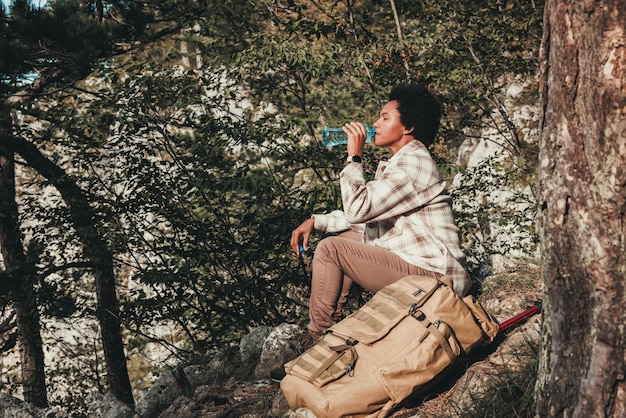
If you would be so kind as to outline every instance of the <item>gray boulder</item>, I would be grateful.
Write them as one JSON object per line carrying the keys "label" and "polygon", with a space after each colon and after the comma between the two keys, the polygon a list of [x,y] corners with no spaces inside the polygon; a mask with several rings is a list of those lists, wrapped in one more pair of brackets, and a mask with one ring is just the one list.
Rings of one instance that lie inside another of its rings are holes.
{"label": "gray boulder", "polygon": [[136,406],[136,413],[142,418],[155,418],[172,404],[177,397],[184,394],[185,383],[180,384],[175,372],[171,369],[160,374],[154,383]]}
{"label": "gray boulder", "polygon": [[272,328],[267,326],[262,326],[254,329],[241,339],[239,347],[243,364],[250,364],[257,361],[262,353],[263,345],[266,339],[272,331]]}
{"label": "gray boulder", "polygon": [[98,392],[94,392],[88,395],[87,394],[88,417],[99,418],[132,418],[134,414],[134,411],[116,398],[110,392],[104,395]]}
{"label": "gray boulder", "polygon": [[291,324],[283,323],[271,331],[263,343],[260,357],[254,373],[255,378],[260,379],[266,379],[270,371],[274,369],[282,366],[287,362],[297,357],[300,353],[302,348],[299,335],[302,331],[297,325]]}

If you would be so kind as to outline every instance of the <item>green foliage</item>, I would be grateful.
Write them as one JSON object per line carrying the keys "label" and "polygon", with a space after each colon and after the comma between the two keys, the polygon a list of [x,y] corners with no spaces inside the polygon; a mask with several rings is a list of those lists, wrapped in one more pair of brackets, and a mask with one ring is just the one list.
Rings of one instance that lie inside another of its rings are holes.
{"label": "green foliage", "polygon": [[[331,1],[319,3],[301,3],[296,10],[277,8],[271,16],[271,33],[277,36],[268,40],[266,32],[259,32],[249,47],[240,54],[235,62],[243,73],[241,82],[252,86],[255,92],[280,107],[291,106],[289,116],[299,118],[302,129],[315,131],[322,125],[340,125],[349,120],[372,121],[384,100],[384,96],[392,86],[402,82],[415,81],[430,83],[441,97],[446,109],[444,136],[448,142],[464,136],[459,134],[466,128],[480,128],[498,100],[507,75],[513,68],[515,74],[533,74],[536,70],[536,54],[540,39],[541,8],[525,4],[518,7],[497,1],[476,3],[440,2],[404,2],[396,6],[401,10],[402,38],[398,37],[388,5],[365,1],[357,3]],[[499,16],[500,20],[485,24],[485,16]],[[451,143],[456,147],[461,144],[457,141]]]}
{"label": "green foliage", "polygon": [[[234,109],[229,97],[211,94],[237,87],[221,84],[217,75],[211,73],[162,71],[127,79],[123,88],[105,102],[97,98],[81,102],[79,106],[94,125],[76,124],[76,117],[59,114],[54,117],[67,134],[67,144],[78,144],[89,128],[91,138],[98,138],[94,133],[109,129],[108,139],[90,144],[94,151],[81,147],[67,150],[64,156],[96,171],[75,173],[84,176],[85,188],[90,190],[107,223],[103,227],[110,231],[111,243],[120,255],[129,254],[133,280],[144,284],[128,294],[128,327],[142,333],[148,325],[166,321],[178,322],[189,346],[182,347],[192,353],[201,353],[237,339],[252,326],[281,322],[286,319],[287,287],[304,283],[306,273],[298,264],[296,257],[289,257],[287,237],[298,213],[293,208],[301,192],[289,193],[296,167],[286,163],[295,152],[294,140],[272,119],[251,121],[247,109]],[[114,114],[104,117],[99,109],[117,109]],[[95,125],[104,120],[109,126]]]}
{"label": "green foliage", "polygon": [[[85,402],[85,395],[95,390],[102,393],[106,390],[104,377],[105,371],[104,357],[96,323],[92,321],[85,321],[79,314],[71,318],[53,323],[47,331],[52,337],[51,349],[55,358],[55,366],[47,375],[47,385],[56,389],[50,393],[50,403],[67,407],[73,417],[87,417],[87,406]],[[69,342],[65,334],[71,331],[72,337]],[[81,328],[77,327],[72,323],[77,321],[81,322]]]}
{"label": "green foliage", "polygon": [[[336,173],[343,167],[343,149],[326,150],[320,144],[319,128],[352,120],[373,123],[390,87],[407,80],[428,83],[438,92],[445,109],[444,125],[433,151],[451,188],[474,275],[479,277],[493,255],[528,251],[534,243],[532,194],[518,192],[520,185],[532,185],[535,152],[522,141],[521,129],[512,122],[502,89],[512,76],[535,73],[541,7],[507,2],[396,2],[402,29],[400,38],[389,5],[384,2],[305,1],[285,5],[272,2],[154,1],[155,14],[139,8],[137,2],[112,1],[104,25],[97,24],[93,2],[54,1],[41,16],[24,2],[15,7],[15,23],[41,26],[36,33],[10,40],[17,26],[6,26],[6,16],[0,14],[0,69],[4,88],[27,70],[25,55],[39,37],[46,40],[58,64],[80,79],[69,88],[51,89],[49,94],[19,108],[20,124],[13,127],[14,133],[32,141],[83,188],[99,216],[95,222],[114,254],[129,348],[136,349],[147,342],[158,342],[180,362],[233,346],[252,326],[305,321],[309,260],[293,255],[287,243],[292,229],[311,214],[337,209],[341,203]],[[37,296],[45,319],[93,317],[94,307],[89,265],[81,264],[81,247],[62,199],[32,170],[24,167],[20,192],[21,220],[42,277]],[[487,127],[500,131],[506,154],[470,169],[454,163],[461,141]],[[76,349],[89,355],[83,360],[76,351],[63,354],[90,369],[83,385],[100,388],[103,370],[94,363],[101,355],[99,346],[82,341]],[[121,52],[111,48],[111,39],[144,40],[133,51],[104,60],[88,78],[80,78],[103,56]],[[387,152],[368,147],[365,169],[371,179],[379,159],[388,157]],[[74,392],[55,402],[77,404],[81,397]],[[504,200],[491,200],[493,192],[512,191]],[[151,44],[145,40],[162,32],[173,33]],[[127,18],[122,25],[113,25],[118,12]],[[69,365],[63,369],[73,374],[79,366]],[[513,242],[502,237],[524,236]]]}
{"label": "green foliage", "polygon": [[[515,192],[531,185],[535,170],[536,153],[533,146],[527,146],[521,130],[513,121],[503,90],[512,76],[533,76],[537,69],[536,56],[540,41],[541,4],[516,5],[495,1],[475,3],[441,2],[401,2],[397,4],[402,25],[402,38],[398,36],[388,5],[366,1],[357,3],[331,2],[320,4],[323,14],[313,4],[303,3],[295,10],[276,10],[272,17],[272,27],[279,36],[268,41],[263,32],[235,61],[242,74],[239,80],[252,88],[262,98],[290,110],[289,121],[316,138],[321,126],[338,126],[350,120],[369,122],[374,120],[388,90],[397,83],[416,81],[430,84],[439,95],[444,106],[444,118],[439,140],[432,150],[444,169],[452,167],[462,140],[487,128],[499,132],[498,143],[509,153],[496,161],[488,161],[466,173],[452,191],[458,199],[459,219],[468,247],[471,271],[476,278],[484,275],[493,255],[532,251],[534,246],[534,205],[527,189],[522,193]],[[503,201],[495,202],[491,196],[503,188],[514,193]],[[513,243],[503,238],[522,233],[524,239]],[[451,183],[453,172],[443,174]],[[498,16],[497,20],[485,20],[485,16]],[[384,157],[383,153],[375,152],[375,159]],[[453,168],[454,174],[466,168]],[[294,27],[308,34],[305,38]]]}
{"label": "green foliage", "polygon": [[510,160],[500,153],[484,160],[475,167],[462,169],[451,190],[457,223],[463,234],[462,239],[468,260],[468,267],[472,276],[479,280],[492,272],[490,268],[493,255],[511,255],[517,257],[533,254],[538,243],[535,227],[536,208],[529,184],[519,181],[519,167],[507,165]]}
{"label": "green foliage", "polygon": [[16,75],[29,71],[42,71],[48,68],[62,69],[67,72],[68,76],[85,75],[90,71],[92,62],[104,54],[110,53],[112,44],[107,32],[93,17],[83,12],[80,1],[72,0],[58,0],[51,2],[49,8],[41,9],[34,7],[29,2],[20,0],[12,3],[7,32],[12,35],[10,48],[7,48],[10,55],[1,67],[3,75]]}

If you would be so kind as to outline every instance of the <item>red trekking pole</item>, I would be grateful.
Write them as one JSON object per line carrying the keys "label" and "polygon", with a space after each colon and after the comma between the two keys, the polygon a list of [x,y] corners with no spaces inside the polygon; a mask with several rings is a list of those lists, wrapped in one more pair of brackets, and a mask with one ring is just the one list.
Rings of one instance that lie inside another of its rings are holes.
{"label": "red trekking pole", "polygon": [[519,314],[505,321],[499,325],[499,333],[504,331],[520,323],[533,315],[541,312],[541,301],[536,301],[535,304]]}

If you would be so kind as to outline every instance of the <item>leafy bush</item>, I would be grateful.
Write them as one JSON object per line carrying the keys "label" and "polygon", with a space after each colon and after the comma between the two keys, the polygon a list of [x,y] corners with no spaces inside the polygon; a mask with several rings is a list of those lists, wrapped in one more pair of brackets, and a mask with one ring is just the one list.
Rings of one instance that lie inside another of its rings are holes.
{"label": "leafy bush", "polygon": [[[493,255],[525,250],[533,244],[531,195],[516,192],[532,170],[532,153],[526,147],[501,92],[513,75],[534,75],[542,4],[487,2],[397,2],[398,22],[387,3],[321,1],[288,5],[243,2],[173,2],[168,10],[180,13],[180,19],[157,20],[153,29],[175,34],[105,61],[90,77],[72,84],[72,89],[53,90],[16,112],[15,134],[28,138],[85,191],[99,216],[93,227],[107,239],[115,260],[128,348],[139,351],[149,342],[159,342],[177,363],[232,347],[253,326],[305,321],[309,268],[307,259],[294,256],[287,245],[292,228],[313,212],[324,212],[341,206],[336,174],[343,166],[343,149],[326,150],[320,145],[319,128],[355,120],[372,123],[391,86],[409,81],[429,84],[439,95],[446,111],[440,137],[433,151],[450,183],[461,172],[451,190],[457,203],[455,207],[468,249],[473,274],[479,278]],[[94,317],[94,306],[90,267],[81,261],[81,245],[61,197],[38,175],[25,166],[19,192],[23,230],[29,239],[29,251],[41,273],[37,291],[44,319]],[[506,159],[492,159],[469,169],[454,162],[458,149],[469,134],[492,127],[507,132]],[[365,175],[372,178],[377,161],[388,156],[385,150],[370,149]],[[99,358],[101,345],[81,343],[65,357],[77,357],[82,344],[87,357]],[[93,366],[85,385],[99,386],[103,370]],[[513,189],[505,199],[491,200],[493,192]],[[500,238],[522,233],[523,239],[514,242]],[[170,23],[185,22],[185,30],[175,31]],[[67,402],[80,402],[80,396],[70,393]],[[51,274],[50,266],[66,266]]]}

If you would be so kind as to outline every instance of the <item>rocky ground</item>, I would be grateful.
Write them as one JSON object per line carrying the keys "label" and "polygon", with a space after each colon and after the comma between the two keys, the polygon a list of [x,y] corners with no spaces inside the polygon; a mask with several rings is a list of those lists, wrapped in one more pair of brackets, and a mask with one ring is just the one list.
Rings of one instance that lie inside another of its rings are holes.
{"label": "rocky ground", "polygon": [[[240,342],[241,357],[235,365],[232,360],[216,359],[207,364],[187,366],[162,373],[133,410],[121,404],[109,395],[93,394],[87,401],[89,408],[88,416],[95,418],[183,418],[252,417],[315,418],[308,410],[290,411],[279,386],[266,378],[270,370],[295,356],[287,337],[298,329],[295,325],[284,324],[274,329],[262,328],[253,331]],[[532,391],[532,384],[535,371],[531,362],[536,361],[541,315],[535,315],[514,328],[500,335],[489,345],[474,351],[428,391],[415,395],[391,416],[397,418],[512,416],[508,414],[482,413],[479,408],[498,408],[495,403],[517,402]],[[542,286],[537,265],[527,262],[508,266],[502,274],[492,276],[483,281],[479,300],[485,309],[501,323],[530,307],[542,297]],[[75,416],[71,411],[63,411],[58,408],[37,411],[17,399],[0,395],[0,418],[67,418]],[[494,393],[494,389],[507,388],[512,388],[512,399]]]}
{"label": "rocky ground", "polygon": [[[493,373],[504,373],[511,368],[518,368],[519,358],[515,346],[527,338],[538,339],[539,317],[531,318],[504,339],[494,342],[494,346],[486,348],[467,361],[447,377],[443,382],[426,393],[418,395],[408,400],[407,405],[393,414],[392,418],[462,416],[454,411],[465,410],[460,405],[472,401],[472,397],[467,395],[466,391],[482,391],[481,384],[488,385]],[[191,397],[182,396],[176,399],[172,405],[158,416],[159,418],[230,417],[262,417],[315,418],[306,411],[290,411],[278,385],[266,379],[253,381],[241,381],[233,380],[199,387]],[[462,366],[470,366],[467,371],[462,370]]]}
{"label": "rocky ground", "polygon": [[[535,347],[539,339],[540,315],[535,315],[513,329],[499,335],[492,344],[476,351],[453,370],[440,383],[427,392],[419,394],[408,400],[406,405],[393,414],[392,418],[465,416],[475,406],[477,394],[485,393],[494,385],[502,384],[501,375],[509,376],[516,371],[520,371],[527,361],[526,356],[534,355],[532,350],[523,349],[528,345]],[[169,408],[160,414],[159,418],[229,417],[300,417],[315,418],[307,411],[290,411],[278,385],[266,379],[243,381],[232,378],[223,382],[198,387],[191,396],[178,398]],[[537,266],[530,263],[508,268],[506,273],[488,278],[483,284],[481,303],[501,323],[531,306],[542,297],[542,285],[539,278]]]}

